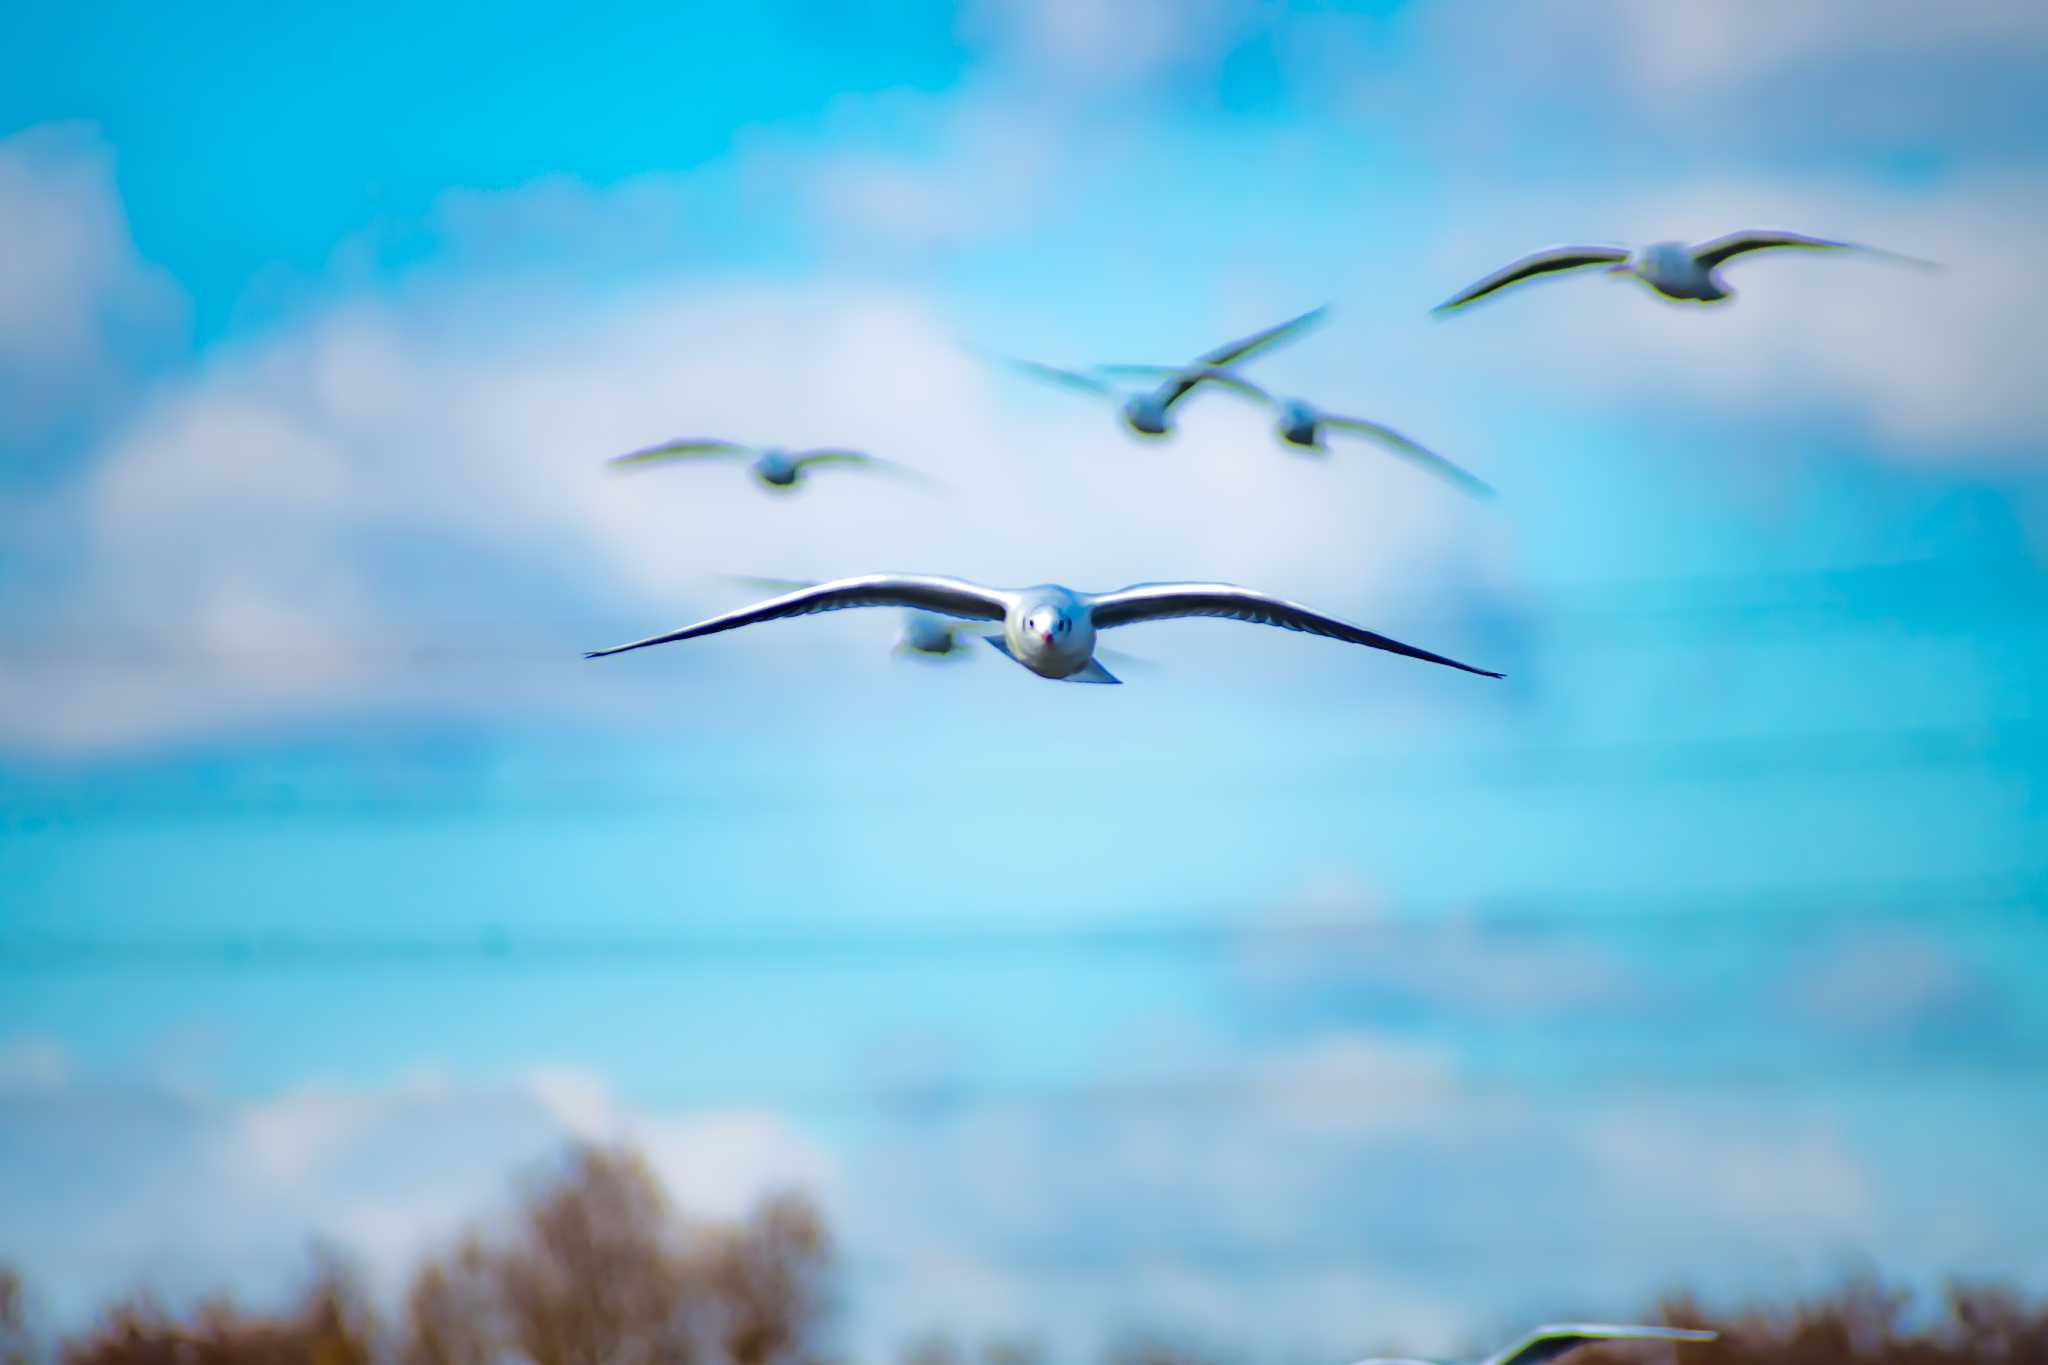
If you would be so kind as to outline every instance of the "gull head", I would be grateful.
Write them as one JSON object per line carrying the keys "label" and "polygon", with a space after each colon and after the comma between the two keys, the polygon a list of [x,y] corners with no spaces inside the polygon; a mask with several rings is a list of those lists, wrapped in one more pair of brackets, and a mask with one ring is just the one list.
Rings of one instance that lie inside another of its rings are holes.
{"label": "gull head", "polygon": [[1095,631],[1087,605],[1068,589],[1048,585],[1025,592],[1004,625],[1009,653],[1032,671],[1051,678],[1063,678],[1083,668],[1094,655]]}
{"label": "gull head", "polygon": [[1131,430],[1145,436],[1156,437],[1166,435],[1171,427],[1165,402],[1157,393],[1143,393],[1131,396],[1122,404],[1121,413],[1124,421]]}
{"label": "gull head", "polygon": [[1024,618],[1023,627],[1027,638],[1043,648],[1053,648],[1072,633],[1073,620],[1056,605],[1043,605],[1027,613]]}
{"label": "gull head", "polygon": [[800,468],[787,452],[777,449],[763,450],[753,463],[752,470],[756,477],[769,486],[788,489],[797,483]]}

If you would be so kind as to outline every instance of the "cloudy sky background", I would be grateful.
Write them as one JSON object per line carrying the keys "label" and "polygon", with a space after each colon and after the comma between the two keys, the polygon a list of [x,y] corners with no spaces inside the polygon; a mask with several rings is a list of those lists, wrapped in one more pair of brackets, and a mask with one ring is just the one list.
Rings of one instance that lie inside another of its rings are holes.
{"label": "cloudy sky background", "polygon": [[[1135,1324],[1326,1361],[1391,1342],[1445,1351],[1532,1316],[1623,1314],[1674,1284],[1736,1298],[1871,1265],[1914,1280],[1981,1272],[2048,1289],[2043,725],[2048,390],[2038,375],[2048,17],[2029,3],[1124,5],[787,3],[718,10],[620,5],[548,21],[476,6],[361,6],[342,27],[248,5],[21,15],[0,89],[0,1141],[0,1243],[61,1319],[126,1286],[279,1293],[316,1237],[351,1246],[384,1286],[573,1134],[640,1140],[689,1206],[722,1213],[791,1180],[823,1197],[847,1257],[846,1344],[869,1360],[926,1326],[1031,1334],[1073,1351]],[[1129,632],[1126,688],[1051,687],[991,657],[928,668],[891,659],[888,617],[852,612],[593,665],[576,655],[740,602],[722,572],[814,577],[894,567],[1014,584],[1220,577],[1280,592],[1510,674],[1497,684],[1283,634],[1194,621]],[[990,369],[986,348],[1068,362],[1173,359],[1328,300],[1331,324],[1257,368],[1272,385],[1393,422],[1496,482],[1501,501],[1475,505],[1362,447],[1316,463],[1281,454],[1255,411],[1203,398],[1171,444],[1137,445],[1094,403]],[[1729,309],[1677,309],[1599,277],[1535,288],[1442,323],[1427,308],[1496,264],[1551,241],[1704,237],[1753,222],[1846,236],[1945,262],[1937,275],[1849,257],[1743,261]],[[865,446],[938,475],[941,491],[829,472],[785,500],[720,467],[608,478],[601,457],[670,434]]]}

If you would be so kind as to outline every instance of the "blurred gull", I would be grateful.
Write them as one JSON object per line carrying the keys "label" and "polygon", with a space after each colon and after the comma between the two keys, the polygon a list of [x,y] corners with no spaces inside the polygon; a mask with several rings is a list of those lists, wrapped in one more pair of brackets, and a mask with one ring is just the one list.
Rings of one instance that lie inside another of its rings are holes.
{"label": "blurred gull", "polygon": [[[1718,1338],[1713,1331],[1654,1326],[1572,1324],[1542,1326],[1516,1344],[1486,1359],[1479,1365],[1543,1365],[1583,1345],[1608,1341],[1706,1342]],[[1437,1365],[1441,1363],[1402,1359],[1372,1358],[1356,1365]]]}
{"label": "blurred gull", "polygon": [[[1358,435],[1418,464],[1475,496],[1492,497],[1496,491],[1488,484],[1447,459],[1381,423],[1327,412],[1302,398],[1279,399],[1241,377],[1215,366],[1199,371],[1201,378],[1275,408],[1278,416],[1276,434],[1285,444],[1310,453],[1328,453],[1324,440],[1327,432],[1336,431]],[[1179,373],[1162,367],[1137,365],[1111,365],[1099,367],[1102,373],[1134,374]]]}
{"label": "blurred gull", "polygon": [[[901,631],[891,651],[899,657],[956,660],[968,654],[970,644],[993,628],[990,624],[968,622],[918,609],[905,611]],[[818,586],[814,581],[727,574],[726,580],[780,595]]]}
{"label": "blurred gull", "polygon": [[[1172,407],[1205,382],[1228,388],[1243,385],[1226,367],[1293,338],[1322,320],[1328,312],[1325,306],[1252,335],[1209,350],[1184,366],[1143,367],[1166,377],[1156,388],[1124,397],[1118,410],[1126,428],[1143,437],[1161,437],[1172,431]],[[1005,357],[1008,364],[1033,377],[1106,398],[1117,398],[1118,390],[1097,371],[1085,372]]]}
{"label": "blurred gull", "polygon": [[1607,273],[1632,277],[1665,299],[1706,304],[1728,300],[1735,292],[1719,277],[1718,268],[1738,256],[1774,249],[1850,250],[1931,268],[1933,263],[1866,246],[1773,229],[1746,229],[1695,245],[1665,241],[1633,249],[1610,245],[1577,245],[1553,247],[1523,258],[1491,274],[1437,306],[1433,313],[1443,316],[1523,281],[1596,266],[1606,266]]}
{"label": "blurred gull", "polygon": [[1484,676],[1503,676],[1407,645],[1305,607],[1239,587],[1218,583],[1160,583],[1135,585],[1109,593],[1082,593],[1054,584],[1007,591],[943,576],[875,574],[830,581],[801,589],[669,633],[586,654],[587,659],[717,633],[771,620],[856,607],[899,607],[972,621],[1002,623],[1001,633],[983,637],[993,647],[1041,677],[1080,683],[1112,684],[1118,682],[1095,658],[1097,632],[1154,620],[1194,617],[1219,617],[1299,631],[1382,650]]}
{"label": "blurred gull", "polygon": [[925,477],[893,462],[850,449],[823,448],[794,451],[773,447],[757,447],[715,438],[681,438],[614,457],[607,462],[615,468],[633,468],[685,459],[750,460],[750,471],[763,486],[784,491],[793,488],[811,468],[822,466],[840,465],[908,475],[921,480]]}

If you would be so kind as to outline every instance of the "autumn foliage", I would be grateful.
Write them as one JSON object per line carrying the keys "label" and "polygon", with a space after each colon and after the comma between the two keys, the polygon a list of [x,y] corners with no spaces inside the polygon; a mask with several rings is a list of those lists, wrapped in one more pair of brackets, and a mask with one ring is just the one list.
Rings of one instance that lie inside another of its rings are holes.
{"label": "autumn foliage", "polygon": [[[306,1290],[282,1311],[258,1314],[220,1297],[174,1313],[144,1293],[112,1305],[87,1330],[54,1344],[38,1341],[23,1280],[0,1267],[0,1365],[823,1365],[833,1257],[823,1220],[812,1205],[796,1195],[770,1198],[737,1223],[696,1221],[678,1213],[644,1160],[625,1149],[584,1147],[530,1191],[509,1221],[472,1229],[419,1267],[391,1313],[382,1315],[339,1260],[320,1258]],[[1669,1300],[1646,1320],[1718,1329],[1720,1342],[1677,1348],[1678,1365],[2048,1365],[2048,1304],[1989,1286],[1953,1285],[1939,1304],[1923,1304],[1870,1280],[1857,1280],[1823,1299],[1719,1315],[1684,1297]],[[972,1349],[932,1337],[906,1346],[901,1365],[1041,1365],[1042,1355],[1030,1342],[991,1343]],[[1211,1354],[1167,1337],[1123,1340],[1104,1351],[1104,1365],[1219,1365]],[[1646,1357],[1590,1349],[1573,1356],[1573,1365],[1616,1365]]]}

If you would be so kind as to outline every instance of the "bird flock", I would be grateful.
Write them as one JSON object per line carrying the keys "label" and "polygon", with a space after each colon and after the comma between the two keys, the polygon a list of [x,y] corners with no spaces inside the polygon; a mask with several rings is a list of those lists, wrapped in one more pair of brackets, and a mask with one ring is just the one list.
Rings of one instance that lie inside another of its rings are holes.
{"label": "bird flock", "polygon": [[[711,635],[773,620],[860,607],[895,607],[907,612],[897,651],[928,657],[956,657],[978,639],[1041,678],[1084,684],[1119,683],[1098,657],[1097,638],[1109,629],[1174,618],[1221,618],[1306,633],[1495,679],[1504,675],[1407,644],[1284,598],[1222,582],[1140,583],[1110,592],[1085,592],[1054,583],[1006,589],[941,575],[872,573],[820,582],[751,580],[777,590],[766,600],[672,631],[585,654],[590,659]],[[1477,497],[1492,497],[1492,485],[1442,455],[1377,420],[1333,412],[1305,398],[1278,396],[1241,374],[1241,366],[1312,331],[1329,313],[1323,306],[1176,364],[1121,363],[1068,367],[1006,356],[997,358],[1020,374],[1111,404],[1126,431],[1149,441],[1172,436],[1181,404],[1204,389],[1235,395],[1272,411],[1277,442],[1295,452],[1322,455],[1334,435],[1365,441]],[[1726,303],[1735,295],[1719,272],[1732,261],[1764,251],[1859,252],[1925,267],[1929,262],[1859,244],[1776,229],[1742,229],[1698,244],[1570,245],[1545,248],[1504,266],[1454,294],[1432,311],[1441,318],[1533,281],[1596,268],[1636,281],[1666,301],[1704,305]],[[791,493],[815,470],[837,467],[923,480],[916,470],[860,451],[838,447],[796,450],[695,436],[664,441],[612,458],[611,465],[622,470],[684,462],[743,462],[763,489]]]}
{"label": "bird flock", "polygon": [[[1054,584],[1006,590],[948,576],[875,573],[820,582],[765,579],[743,580],[774,595],[756,604],[648,638],[589,653],[592,658],[707,636],[777,619],[857,607],[907,609],[897,651],[930,657],[958,657],[978,639],[1040,677],[1074,683],[1113,684],[1119,681],[1102,663],[1099,636],[1119,627],[1177,618],[1214,617],[1294,630],[1487,677],[1502,676],[1271,595],[1221,582],[1143,583],[1108,592],[1085,592]],[[1016,372],[1112,404],[1122,426],[1138,437],[1155,441],[1173,435],[1181,405],[1197,392],[1211,389],[1245,398],[1273,411],[1276,440],[1297,453],[1325,454],[1332,435],[1360,438],[1479,497],[1492,496],[1491,486],[1461,466],[1381,422],[1332,412],[1304,398],[1276,396],[1239,372],[1244,364],[1307,333],[1328,315],[1322,307],[1202,353],[1182,364],[1105,364],[1074,368],[1000,356]],[[1922,266],[1931,263],[1856,244],[1780,230],[1748,229],[1696,244],[1664,242],[1634,248],[1608,245],[1553,246],[1510,263],[1456,293],[1432,311],[1441,318],[1531,281],[1594,268],[1637,281],[1663,300],[1704,305],[1725,303],[1734,295],[1719,271],[1736,258],[1768,250],[1857,251]],[[813,468],[833,466],[913,474],[901,466],[845,449],[790,451],[708,439],[666,441],[616,458],[622,468],[693,458],[748,460],[756,480],[771,489],[790,491]],[[1608,1342],[1700,1343],[1716,1339],[1714,1331],[1650,1325],[1562,1324],[1540,1327],[1477,1365],[1544,1365],[1586,1345]],[[1433,1365],[1426,1361],[1374,1359],[1356,1365]]]}

